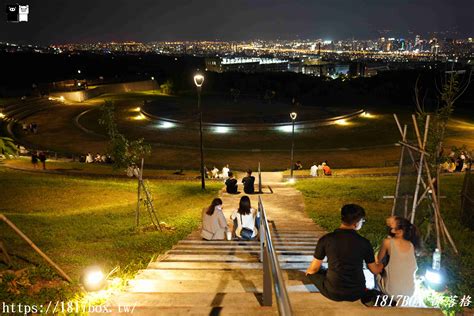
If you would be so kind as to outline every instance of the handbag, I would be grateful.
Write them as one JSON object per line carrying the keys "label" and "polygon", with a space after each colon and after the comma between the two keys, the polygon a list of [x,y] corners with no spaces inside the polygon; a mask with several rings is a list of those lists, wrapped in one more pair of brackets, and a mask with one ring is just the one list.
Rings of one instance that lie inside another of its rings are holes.
{"label": "handbag", "polygon": [[242,239],[248,240],[252,239],[253,232],[254,231],[248,228],[244,227],[243,228],[242,214],[240,214],[241,224],[242,227],[240,233]]}

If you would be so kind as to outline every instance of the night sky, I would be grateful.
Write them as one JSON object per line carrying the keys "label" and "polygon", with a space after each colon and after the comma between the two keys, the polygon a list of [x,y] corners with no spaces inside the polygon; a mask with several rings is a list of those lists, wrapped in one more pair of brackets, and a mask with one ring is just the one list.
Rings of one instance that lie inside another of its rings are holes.
{"label": "night sky", "polygon": [[0,25],[0,40],[19,43],[50,44],[79,43],[105,41],[140,41],[145,42],[157,40],[224,40],[321,38],[330,40],[354,38],[363,39],[376,38],[382,35],[377,30],[392,30],[387,36],[413,37],[417,34],[426,35],[430,32],[449,31],[456,31],[457,35],[449,35],[456,38],[474,37],[474,25],[473,20],[474,0],[299,0],[295,1],[283,0],[197,0],[193,1],[177,0],[169,1],[147,0],[25,0],[17,3],[30,6],[29,22],[14,24],[6,22],[5,5],[17,2],[1,0],[3,13]]}

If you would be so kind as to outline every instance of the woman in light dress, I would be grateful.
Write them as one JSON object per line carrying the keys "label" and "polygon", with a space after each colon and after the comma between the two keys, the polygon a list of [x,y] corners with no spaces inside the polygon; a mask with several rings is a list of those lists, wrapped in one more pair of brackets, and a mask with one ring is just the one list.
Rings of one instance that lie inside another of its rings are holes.
{"label": "woman in light dress", "polygon": [[[377,281],[381,291],[388,295],[398,295],[413,296],[415,289],[415,274],[417,270],[417,264],[415,254],[415,250],[419,247],[420,237],[417,227],[405,218],[395,216],[387,219],[387,223],[390,237],[386,238],[383,242],[377,257],[377,261],[384,264],[385,267],[383,272],[377,276]],[[386,262],[388,257],[388,264]]]}

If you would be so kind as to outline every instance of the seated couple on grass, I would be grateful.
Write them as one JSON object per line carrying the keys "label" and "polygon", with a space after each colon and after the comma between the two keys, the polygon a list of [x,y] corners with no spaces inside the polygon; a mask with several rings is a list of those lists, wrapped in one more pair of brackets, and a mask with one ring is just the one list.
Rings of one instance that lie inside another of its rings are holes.
{"label": "seated couple on grass", "polygon": [[219,198],[215,198],[209,207],[204,209],[202,213],[202,223],[201,238],[208,240],[218,240],[231,239],[233,234],[237,240],[253,240],[257,238],[260,219],[260,214],[254,209],[251,206],[250,200],[248,196],[242,196],[239,204],[239,208],[232,213],[230,218],[233,220],[233,226],[232,235],[227,224],[223,211],[223,201]]}
{"label": "seated couple on grass", "polygon": [[[360,299],[365,305],[372,305],[380,291],[367,289],[363,268],[364,261],[368,269],[375,275],[382,273],[377,279],[380,290],[389,295],[413,295],[415,287],[415,273],[417,268],[414,247],[418,246],[418,233],[416,227],[403,218],[397,217],[388,218],[387,223],[390,227],[390,237],[384,240],[376,261],[373,249],[369,241],[357,233],[365,221],[365,212],[363,208],[354,204],[343,205],[341,212],[341,226],[333,232],[327,234],[318,241],[315,251],[313,260],[306,272],[307,277],[316,285],[322,295],[334,301],[355,301]],[[327,257],[328,270],[323,268],[322,264],[325,257]],[[388,263],[384,260],[387,254],[389,258]]]}

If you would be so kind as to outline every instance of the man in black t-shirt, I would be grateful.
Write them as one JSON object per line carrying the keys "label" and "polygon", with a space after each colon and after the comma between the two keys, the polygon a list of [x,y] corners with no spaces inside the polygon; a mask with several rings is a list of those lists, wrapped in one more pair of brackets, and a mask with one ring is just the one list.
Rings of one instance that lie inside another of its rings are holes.
{"label": "man in black t-shirt", "polygon": [[244,192],[248,194],[253,194],[254,192],[254,188],[255,178],[256,177],[252,176],[252,171],[253,170],[249,169],[247,171],[247,176],[242,179],[242,182],[244,186]]}
{"label": "man in black t-shirt", "polygon": [[238,192],[238,187],[237,180],[233,177],[233,173],[232,172],[228,172],[228,174],[229,178],[225,181],[226,188],[226,192],[232,194],[237,194]]}
{"label": "man in black t-shirt", "polygon": [[[357,233],[365,221],[365,212],[363,208],[355,204],[349,204],[343,206],[341,210],[341,218],[342,222],[339,228],[334,231],[323,236],[318,242],[315,251],[313,260],[306,272],[307,277],[316,285],[322,295],[334,301],[355,301],[364,297],[366,293],[365,280],[363,269],[363,262],[365,261],[369,270],[376,275],[383,270],[383,265],[379,263],[375,263],[375,258],[372,246],[368,240]],[[328,265],[328,270],[321,269],[321,265],[325,257],[327,257]]]}

